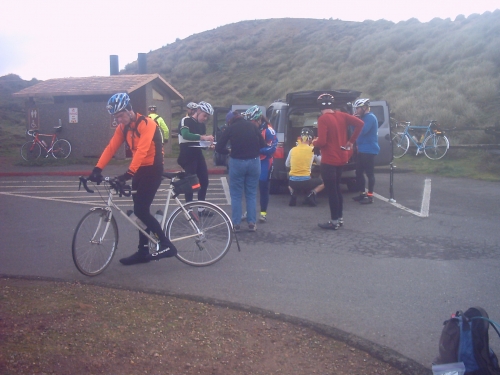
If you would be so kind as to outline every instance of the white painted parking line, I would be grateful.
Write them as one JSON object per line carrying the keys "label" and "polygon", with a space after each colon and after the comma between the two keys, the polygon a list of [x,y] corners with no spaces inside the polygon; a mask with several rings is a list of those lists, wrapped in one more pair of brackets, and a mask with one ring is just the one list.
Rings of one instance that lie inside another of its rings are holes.
{"label": "white painted parking line", "polygon": [[[107,202],[107,192],[96,187],[96,194],[89,194],[82,189],[78,191],[78,183],[73,181],[63,180],[27,181],[28,180],[2,180],[0,183],[0,194],[16,197],[20,197],[50,201],[54,201],[96,206],[101,206]],[[228,200],[229,194],[225,177],[221,178],[218,177],[209,179],[209,189],[207,192],[208,201],[221,206],[231,204]],[[152,206],[157,207],[162,207],[167,196],[166,189],[160,188],[154,199]],[[133,205],[132,198],[125,198],[121,197],[116,203],[120,206],[128,206]],[[176,205],[175,201],[170,203]]]}
{"label": "white painted parking line", "polygon": [[231,205],[231,200],[228,183],[226,177],[221,177],[221,180],[227,203],[229,205]]}
{"label": "white painted parking line", "polygon": [[422,217],[428,217],[429,215],[430,204],[431,186],[431,179],[427,178],[424,183],[424,187],[421,207],[421,211],[419,212],[410,209],[400,204],[395,202],[391,202],[389,199],[382,196],[374,192],[374,197],[383,201],[387,202],[396,207],[417,216]]}

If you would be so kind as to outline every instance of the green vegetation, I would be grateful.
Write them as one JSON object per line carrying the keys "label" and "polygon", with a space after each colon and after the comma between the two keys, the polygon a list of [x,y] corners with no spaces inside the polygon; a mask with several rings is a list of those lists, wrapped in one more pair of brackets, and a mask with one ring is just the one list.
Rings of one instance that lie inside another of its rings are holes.
{"label": "green vegetation", "polygon": [[417,156],[410,150],[408,154],[399,159],[395,159],[393,164],[399,169],[411,170],[414,172],[422,174],[432,174],[449,177],[464,177],[492,181],[500,181],[500,154],[478,149],[467,150],[450,148],[450,149],[444,158],[436,161],[431,160],[422,155]]}
{"label": "green vegetation", "polygon": [[7,156],[13,153],[14,148],[19,154],[19,148],[25,139],[26,120],[24,110],[24,104],[22,100],[14,99],[11,95],[14,93],[39,82],[37,80],[25,81],[16,75],[11,74],[0,78],[0,156]]}
{"label": "green vegetation", "polygon": [[[348,88],[362,91],[362,95],[374,99],[386,99],[391,105],[394,119],[420,124],[432,119],[436,120],[446,128],[471,126],[478,127],[493,126],[500,114],[499,98],[500,78],[500,10],[479,15],[459,16],[453,21],[438,19],[423,24],[414,18],[397,24],[387,21],[346,22],[338,20],[281,19],[246,21],[224,26],[180,40],[148,54],[148,70],[161,74],[190,101],[206,100],[217,106],[228,106],[235,103],[255,103],[267,105],[289,92],[316,89]],[[124,73],[136,73],[137,63],[132,63],[125,68]]]}
{"label": "green vegetation", "polygon": [[[245,21],[219,27],[175,42],[147,54],[149,73],[159,73],[185,97],[185,102],[205,100],[216,106],[228,106],[239,103],[267,105],[293,91],[331,89],[353,89],[374,100],[386,99],[391,106],[392,118],[398,121],[410,121],[415,125],[425,124],[430,120],[437,120],[444,129],[482,128],[500,125],[500,10],[467,17],[459,16],[454,20],[437,18],[424,24],[415,19],[397,23],[386,21],[347,22],[338,20],[280,19]],[[452,147],[443,160],[433,162],[423,157],[406,156],[396,164],[411,163],[415,170],[442,174],[471,177],[479,175],[494,179],[500,175],[498,156],[484,151],[453,149],[453,145],[468,143],[500,143],[495,137],[478,130],[449,132]],[[15,103],[10,94],[24,87],[37,81],[25,82],[15,75],[0,77],[0,156],[7,154],[17,155],[24,135],[22,103]],[[177,124],[184,112],[179,103],[175,103],[173,125]],[[137,61],[126,66],[121,74],[133,74],[137,72]]]}

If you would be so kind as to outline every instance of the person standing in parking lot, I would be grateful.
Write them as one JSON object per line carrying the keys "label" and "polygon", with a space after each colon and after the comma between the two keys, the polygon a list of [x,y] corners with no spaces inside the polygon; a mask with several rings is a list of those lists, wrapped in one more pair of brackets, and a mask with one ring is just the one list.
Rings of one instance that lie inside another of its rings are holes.
{"label": "person standing in parking lot", "polygon": [[169,130],[164,120],[161,116],[157,114],[157,107],[154,105],[150,105],[148,108],[148,113],[149,111],[148,117],[152,118],[155,122],[160,128],[162,136],[162,143],[165,144],[168,142],[169,136]]}
{"label": "person standing in parking lot", "polygon": [[[267,146],[258,128],[253,122],[246,120],[237,112],[230,112],[226,115],[226,122],[229,126],[222,134],[216,145],[215,150],[221,154],[230,154],[229,163],[229,186],[231,199],[232,219],[235,231],[241,231],[240,225],[242,218],[242,200],[244,192],[246,202],[247,212],[246,217],[249,231],[255,232],[257,215],[256,200],[261,164],[259,158],[259,150]],[[229,141],[231,145],[230,151],[225,147]]]}
{"label": "person standing in parking lot", "polygon": [[[180,146],[180,150],[177,162],[188,174],[197,174],[201,187],[198,193],[198,200],[205,200],[209,182],[207,165],[203,153],[200,141],[206,141],[213,142],[213,135],[206,135],[206,126],[205,124],[213,113],[213,107],[208,103],[203,101],[197,104],[196,113],[191,117],[185,117],[182,121],[182,125],[178,137]],[[193,192],[185,194],[185,199],[187,203],[193,200]],[[203,210],[199,213],[203,215]]]}
{"label": "person standing in parking lot", "polygon": [[180,134],[183,121],[188,118],[191,118],[196,112],[196,111],[198,104],[193,102],[190,102],[186,105],[187,109],[186,116],[181,119],[178,125],[178,134]]}
{"label": "person standing in parking lot", "polygon": [[[329,200],[330,213],[331,219],[326,223],[317,224],[320,228],[327,229],[336,230],[343,225],[343,198],[340,188],[340,184],[343,166],[348,163],[351,153],[349,152],[363,128],[363,121],[352,115],[340,111],[334,110],[334,97],[330,94],[325,93],[320,95],[317,99],[317,103],[321,113],[318,119],[318,137],[313,141],[313,145],[321,150],[321,174]],[[353,125],[354,129],[352,135],[348,137],[348,127]]]}
{"label": "person standing in parking lot", "polygon": [[243,115],[243,117],[257,125],[266,143],[266,146],[260,149],[260,153],[261,171],[259,179],[260,205],[260,213],[259,222],[263,223],[267,222],[267,210],[269,201],[270,179],[273,163],[273,156],[276,150],[277,142],[277,138],[276,133],[270,124],[264,116],[261,109],[258,105],[254,105],[247,110]]}
{"label": "person standing in parking lot", "polygon": [[[352,199],[362,204],[369,204],[373,203],[373,194],[375,182],[374,169],[374,162],[375,156],[379,153],[380,149],[378,142],[378,121],[375,115],[370,112],[370,103],[369,99],[357,99],[353,106],[355,109],[355,116],[363,120],[364,124],[363,128],[357,140],[357,146],[358,150],[357,159],[356,178],[359,194],[360,195]],[[366,174],[368,181],[368,193],[365,192],[365,186],[366,182],[364,176]]]}

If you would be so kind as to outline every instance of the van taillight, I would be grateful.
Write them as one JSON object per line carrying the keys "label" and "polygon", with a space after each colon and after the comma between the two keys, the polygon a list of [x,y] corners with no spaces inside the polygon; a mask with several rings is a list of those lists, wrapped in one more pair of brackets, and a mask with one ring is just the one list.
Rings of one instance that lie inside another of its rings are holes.
{"label": "van taillight", "polygon": [[277,145],[276,150],[274,154],[274,158],[284,158],[284,146],[282,142],[279,142]]}

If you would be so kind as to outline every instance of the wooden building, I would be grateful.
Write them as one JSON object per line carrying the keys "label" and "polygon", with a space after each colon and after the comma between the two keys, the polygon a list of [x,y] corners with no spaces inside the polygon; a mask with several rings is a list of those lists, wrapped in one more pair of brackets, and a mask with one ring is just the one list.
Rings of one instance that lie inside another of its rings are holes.
{"label": "wooden building", "polygon": [[[138,74],[134,75],[114,75],[101,77],[67,78],[52,79],[44,81],[13,94],[17,97],[25,97],[28,128],[37,129],[42,133],[53,133],[55,125],[62,124],[63,128],[60,137],[70,140],[72,147],[72,153],[70,157],[76,158],[87,157],[96,157],[100,155],[109,141],[115,129],[116,124],[105,108],[108,100],[114,93],[125,92],[129,94],[134,111],[144,115],[148,114],[147,109],[148,105],[156,105],[158,114],[163,117],[170,130],[176,127],[171,123],[172,109],[172,101],[183,100],[183,96],[172,86],[158,74]],[[114,157],[121,158],[128,156],[124,146]],[[172,141],[170,139],[165,148],[165,154],[170,154]]]}

